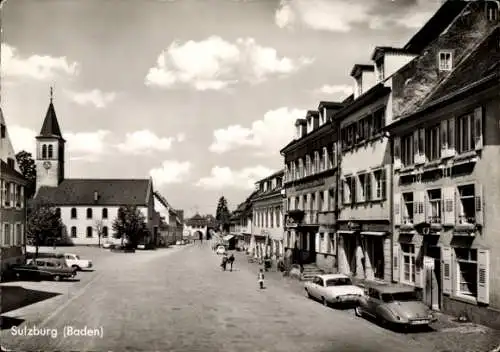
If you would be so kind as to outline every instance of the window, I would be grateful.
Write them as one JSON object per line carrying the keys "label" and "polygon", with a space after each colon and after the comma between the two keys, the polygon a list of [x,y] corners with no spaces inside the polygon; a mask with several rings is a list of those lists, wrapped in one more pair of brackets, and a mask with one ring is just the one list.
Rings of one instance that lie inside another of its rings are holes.
{"label": "window", "polygon": [[414,284],[415,282],[416,265],[415,261],[416,257],[415,250],[415,246],[412,244],[401,244],[402,255],[403,271],[403,283]]}
{"label": "window", "polygon": [[451,71],[452,69],[452,52],[450,51],[440,51],[439,54],[439,70],[444,71]]}
{"label": "window", "polygon": [[343,184],[343,203],[346,204],[350,204],[351,202],[351,196],[353,192],[352,193],[351,184],[352,184],[351,181],[352,177],[346,177]]}
{"label": "window", "polygon": [[373,114],[372,131],[372,135],[374,136],[381,132],[381,131],[385,124],[385,108],[382,108],[378,110]]}
{"label": "window", "polygon": [[44,144],[42,146],[42,159],[46,159],[47,157],[47,146],[48,145]]}
{"label": "window", "polygon": [[48,159],[52,159],[53,157],[53,145],[48,145]]}
{"label": "window", "polygon": [[22,228],[22,224],[16,224],[16,239],[15,244],[18,245],[22,245],[23,243],[23,237]]}
{"label": "window", "polygon": [[368,136],[366,129],[367,123],[365,122],[369,119],[366,118],[364,118],[359,121],[357,127],[358,127],[358,131],[357,132],[359,137],[357,143],[364,141]]}
{"label": "window", "polygon": [[326,168],[326,167],[324,151],[322,150],[317,152],[318,158],[318,171],[321,172],[327,169]]}
{"label": "window", "polygon": [[380,170],[375,170],[373,173],[374,178],[373,191],[373,200],[378,200],[385,199],[385,186],[386,182],[385,175],[385,170],[383,169],[378,169]]}
{"label": "window", "polygon": [[310,155],[307,155],[306,158],[306,176],[309,175],[313,174],[315,171],[312,167],[311,163],[311,159]]}
{"label": "window", "polygon": [[440,134],[440,125],[437,125],[430,128],[425,131],[425,152],[428,160],[431,161],[439,159],[441,157]]}
{"label": "window", "polygon": [[357,96],[363,95],[361,94],[363,93],[362,86],[363,82],[362,81],[362,76],[359,76],[356,80],[356,90]]}
{"label": "window", "polygon": [[281,226],[281,209],[279,206],[276,210],[276,226],[279,227]]}
{"label": "window", "polygon": [[316,151],[314,153],[314,164],[313,169],[314,167],[314,172],[317,173],[321,171],[320,166],[320,162],[319,157],[320,159],[319,153],[320,152]]}
{"label": "window", "polygon": [[471,151],[474,149],[474,125],[473,114],[468,114],[459,118],[458,119],[457,125],[458,138],[457,142],[458,146],[458,152],[463,153]]}
{"label": "window", "polygon": [[298,177],[298,178],[302,178],[304,174],[304,164],[303,159],[299,159]]}
{"label": "window", "polygon": [[433,190],[429,190],[428,192],[428,196],[429,202],[428,218],[427,222],[433,224],[433,223],[437,224],[441,223],[441,189],[437,189]]}
{"label": "window", "polygon": [[401,138],[401,160],[403,165],[406,166],[413,165],[414,163],[413,141],[413,136],[414,135],[410,134]]}
{"label": "window", "polygon": [[93,231],[92,227],[88,226],[86,229],[86,236],[87,238],[91,238],[93,235]]}
{"label": "window", "polygon": [[368,178],[366,174],[359,174],[357,178],[358,178],[358,184],[357,201],[359,202],[363,202],[367,200],[366,197],[366,181]]}
{"label": "window", "polygon": [[108,236],[108,227],[106,226],[105,225],[102,229],[102,236],[103,238],[107,238]]}
{"label": "window", "polygon": [[87,208],[86,213],[87,220],[88,219],[92,219],[92,210],[91,208]]}
{"label": "window", "polygon": [[21,202],[21,192],[22,186],[18,185],[15,185],[15,193],[14,191],[15,203],[16,207],[20,208],[22,203]]}
{"label": "window", "polygon": [[379,82],[384,80],[384,64],[383,59],[379,59],[376,63],[377,76],[378,76],[377,78]]}
{"label": "window", "polygon": [[71,229],[71,236],[72,238],[76,238],[77,236],[77,228],[74,226],[72,226]]}
{"label": "window", "polygon": [[107,208],[103,208],[102,211],[102,217],[103,219],[107,219],[108,217],[108,210]]}
{"label": "window", "polygon": [[11,205],[12,194],[11,193],[11,183],[7,182],[5,182],[4,194],[5,206],[8,207]]}
{"label": "window", "polygon": [[77,210],[76,208],[72,208],[71,211],[71,216],[70,214],[71,219],[76,219],[77,217]]}
{"label": "window", "polygon": [[10,242],[11,237],[11,233],[10,226],[7,222],[5,225],[4,223],[4,238],[3,245],[8,246],[10,245],[11,241]]}
{"label": "window", "polygon": [[408,223],[413,223],[414,211],[414,196],[413,192],[409,192],[407,193],[403,193],[404,208],[403,219],[403,223],[407,224]]}
{"label": "window", "polygon": [[459,223],[464,224],[473,224],[476,222],[475,209],[476,211],[475,205],[476,207],[475,196],[476,196],[475,191],[475,187],[472,183],[471,185],[466,185],[458,187],[459,197],[459,213],[458,215]]}
{"label": "window", "polygon": [[485,6],[487,6],[486,14],[487,16],[487,20],[490,21],[498,21],[498,17],[499,17],[498,13],[498,9],[496,4],[491,4],[489,3]]}
{"label": "window", "polygon": [[6,126],[2,124],[1,126],[0,124],[0,138],[6,138]]}
{"label": "window", "polygon": [[457,272],[458,276],[457,281],[457,294],[475,298],[477,297],[477,251],[476,249],[462,248],[455,248],[455,253],[457,265]]}

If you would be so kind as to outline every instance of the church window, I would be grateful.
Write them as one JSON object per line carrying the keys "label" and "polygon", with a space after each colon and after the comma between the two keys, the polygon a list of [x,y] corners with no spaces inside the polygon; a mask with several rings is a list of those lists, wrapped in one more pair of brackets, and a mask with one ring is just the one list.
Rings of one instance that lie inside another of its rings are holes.
{"label": "church window", "polygon": [[77,217],[77,210],[76,208],[72,208],[71,211],[71,219],[76,219]]}
{"label": "church window", "polygon": [[90,238],[93,236],[92,232],[93,230],[91,226],[88,226],[86,230],[86,235],[89,239]]}
{"label": "church window", "polygon": [[71,229],[71,236],[72,238],[76,238],[77,236],[77,230],[76,226],[72,226]]}
{"label": "church window", "polygon": [[102,217],[103,219],[107,219],[108,217],[108,210],[107,208],[103,208],[102,211]]}
{"label": "church window", "polygon": [[103,238],[107,238],[108,236],[108,227],[106,226],[105,225],[102,229],[102,236]]}
{"label": "church window", "polygon": [[53,145],[48,145],[48,159],[52,159],[53,157]]}
{"label": "church window", "polygon": [[87,208],[86,215],[87,213],[87,219],[92,219],[92,210],[91,208]]}
{"label": "church window", "polygon": [[48,145],[44,144],[42,146],[42,159],[46,159],[47,157],[47,146]]}

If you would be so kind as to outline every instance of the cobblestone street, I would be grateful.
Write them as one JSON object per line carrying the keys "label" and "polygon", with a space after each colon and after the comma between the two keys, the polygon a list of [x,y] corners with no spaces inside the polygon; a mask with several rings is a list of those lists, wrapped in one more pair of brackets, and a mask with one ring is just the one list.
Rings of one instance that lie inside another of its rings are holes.
{"label": "cobblestone street", "polygon": [[[244,255],[237,254],[234,272],[221,272],[218,258],[207,243],[129,254],[121,254],[95,249],[82,249],[96,262],[96,271],[79,274],[81,282],[62,282],[20,283],[23,285],[49,291],[58,290],[62,295],[52,299],[10,312],[4,315],[25,320],[24,324],[29,327],[57,329],[58,337],[14,337],[10,328],[2,331],[2,344],[11,350],[152,351],[364,351],[490,351],[500,340],[500,334],[486,329],[466,328],[440,322],[436,332],[404,334],[386,330],[366,320],[355,317],[351,310],[342,311],[325,308],[320,304],[305,298],[300,282],[282,278],[280,273],[272,272],[266,274],[266,290],[258,290],[256,280],[258,265],[248,263]],[[67,326],[75,327],[102,328],[104,337],[62,337],[62,331]]]}

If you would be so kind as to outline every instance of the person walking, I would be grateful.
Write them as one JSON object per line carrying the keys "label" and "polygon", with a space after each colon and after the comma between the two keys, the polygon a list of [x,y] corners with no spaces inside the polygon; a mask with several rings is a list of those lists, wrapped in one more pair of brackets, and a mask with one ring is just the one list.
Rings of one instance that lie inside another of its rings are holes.
{"label": "person walking", "polygon": [[221,268],[222,266],[223,271],[227,271],[226,270],[228,259],[226,252],[225,254],[224,252],[222,259]]}
{"label": "person walking", "polygon": [[258,280],[260,289],[263,289],[264,287],[264,274],[263,269],[260,269],[258,276]]}
{"label": "person walking", "polygon": [[232,252],[228,259],[230,265],[230,269],[231,273],[233,269],[233,263],[234,265],[235,258]]}

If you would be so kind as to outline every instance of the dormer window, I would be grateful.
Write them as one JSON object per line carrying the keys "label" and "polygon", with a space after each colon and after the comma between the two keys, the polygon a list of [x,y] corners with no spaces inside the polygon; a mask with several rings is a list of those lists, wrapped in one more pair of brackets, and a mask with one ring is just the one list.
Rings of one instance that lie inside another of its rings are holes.
{"label": "dormer window", "polygon": [[487,20],[491,22],[495,22],[498,21],[499,15],[499,9],[497,5],[493,3],[487,3],[486,6],[487,6],[486,10]]}
{"label": "dormer window", "polygon": [[377,79],[379,83],[385,79],[384,64],[383,58],[378,60],[377,61],[376,63]]}
{"label": "dormer window", "polygon": [[0,127],[0,136],[2,139],[6,138],[6,126],[2,124]]}
{"label": "dormer window", "polygon": [[451,71],[453,66],[453,56],[451,51],[440,51],[439,54],[439,70],[442,71]]}
{"label": "dormer window", "polygon": [[362,75],[360,74],[356,79],[356,90],[357,96],[363,95],[362,94],[363,90],[362,89]]}

